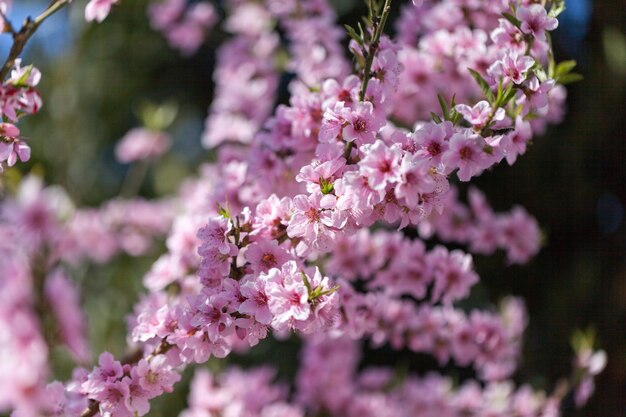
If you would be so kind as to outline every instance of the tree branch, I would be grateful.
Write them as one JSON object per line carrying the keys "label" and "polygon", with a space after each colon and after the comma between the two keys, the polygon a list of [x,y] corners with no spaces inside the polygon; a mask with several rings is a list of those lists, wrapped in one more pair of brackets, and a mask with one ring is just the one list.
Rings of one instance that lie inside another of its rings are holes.
{"label": "tree branch", "polygon": [[[21,54],[26,44],[42,23],[49,17],[68,4],[70,0],[56,0],[44,11],[34,19],[27,17],[19,31],[12,30],[13,36],[13,43],[8,56],[0,71],[0,81],[3,81],[7,76],[14,65],[15,61]],[[4,22],[8,22],[6,17]]]}

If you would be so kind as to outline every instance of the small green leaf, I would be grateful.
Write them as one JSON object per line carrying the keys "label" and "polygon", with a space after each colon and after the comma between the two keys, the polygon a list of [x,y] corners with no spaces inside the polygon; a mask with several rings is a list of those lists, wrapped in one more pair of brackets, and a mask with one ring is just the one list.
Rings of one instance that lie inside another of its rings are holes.
{"label": "small green leaf", "polygon": [[226,201],[224,206],[222,206],[218,204],[218,214],[224,217],[225,218],[230,219],[232,218],[231,213],[229,207],[228,201]]}
{"label": "small green leaf", "polygon": [[512,86],[514,85],[509,85],[503,94],[500,103],[500,107],[504,107],[505,106],[514,98],[516,94],[516,89]]}
{"label": "small green leaf", "polygon": [[[319,291],[316,298],[331,294],[337,291],[340,287],[339,285],[336,286],[331,288],[325,291]],[[322,287],[317,287],[321,290]]]}
{"label": "small green leaf", "polygon": [[461,114],[456,111],[456,94],[454,94],[451,100],[450,107],[449,119],[455,126],[461,118]]}
{"label": "small green leaf", "polygon": [[495,99],[493,93],[490,88],[488,83],[487,82],[482,76],[481,74],[474,70],[470,68],[468,68],[468,70],[481,89],[482,91],[489,100],[492,103]]}
{"label": "small green leaf", "polygon": [[24,67],[25,70],[21,77],[15,82],[12,84],[16,87],[25,88],[23,87],[28,87],[30,86],[26,83],[31,74],[33,69],[33,65],[29,65],[26,67]]}
{"label": "small green leaf", "polygon": [[160,104],[147,101],[140,104],[136,111],[138,117],[146,128],[155,131],[162,131],[168,128],[173,123],[177,116],[178,112],[178,105],[175,101],[170,101]]}
{"label": "small green leaf", "polygon": [[366,32],[361,24],[361,22],[357,22],[357,24],[359,31],[359,35],[361,39],[365,39],[365,36]]}
{"label": "small green leaf", "polygon": [[332,193],[334,190],[334,183],[331,182],[321,177],[319,179],[320,189],[322,193],[322,194],[326,195]]}
{"label": "small green leaf", "polygon": [[440,117],[436,114],[433,112],[431,112],[430,115],[433,121],[438,124],[442,123],[442,121]]}
{"label": "small green leaf", "polygon": [[449,111],[447,105],[447,104],[444,99],[439,93],[437,96],[442,112],[442,114],[445,120],[449,120]]}
{"label": "small green leaf", "polygon": [[564,0],[555,0],[552,2],[552,6],[548,12],[548,16],[556,18],[557,17],[563,12],[564,12],[566,8]]}
{"label": "small green leaf", "polygon": [[304,271],[301,271],[303,281],[305,286],[307,290],[308,296],[309,294],[309,299],[311,299],[312,292],[313,292],[309,281],[307,276]]}
{"label": "small green leaf", "polygon": [[555,74],[558,78],[558,76],[570,73],[576,66],[577,64],[575,60],[567,60],[569,61],[564,61],[557,64],[555,71]]}
{"label": "small green leaf", "polygon": [[575,73],[569,73],[562,76],[558,77],[557,81],[562,84],[564,85],[573,83],[578,82],[584,79],[584,78],[581,74]]}
{"label": "small green leaf", "polygon": [[363,45],[364,41],[362,37],[358,34],[357,33],[354,28],[349,25],[343,25],[346,29],[349,36],[356,41],[359,45]]}
{"label": "small green leaf", "polygon": [[521,26],[521,21],[511,14],[507,13],[503,13],[503,17],[509,21],[512,24],[519,29]]}

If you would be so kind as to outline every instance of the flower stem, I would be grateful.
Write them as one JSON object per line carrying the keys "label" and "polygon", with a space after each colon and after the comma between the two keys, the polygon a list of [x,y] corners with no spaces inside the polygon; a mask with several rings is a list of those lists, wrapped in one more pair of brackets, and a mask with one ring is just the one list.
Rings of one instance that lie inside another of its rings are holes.
{"label": "flower stem", "polygon": [[[372,16],[373,24],[373,35],[367,53],[365,66],[363,70],[363,78],[359,97],[360,101],[364,101],[368,83],[372,76],[371,69],[373,62],[373,60],[378,50],[381,37],[391,9],[391,0],[385,0],[380,16]],[[372,5],[370,3],[370,14],[373,15]]]}

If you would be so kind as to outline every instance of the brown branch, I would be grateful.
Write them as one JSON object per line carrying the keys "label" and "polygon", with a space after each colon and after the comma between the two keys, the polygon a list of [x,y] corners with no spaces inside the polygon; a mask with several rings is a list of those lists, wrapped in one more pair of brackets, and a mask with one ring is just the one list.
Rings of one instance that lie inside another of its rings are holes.
{"label": "brown branch", "polygon": [[4,23],[4,27],[2,29],[3,32],[7,32],[12,34],[14,37],[16,33],[11,22],[1,8],[0,9],[0,19],[1,17]]}
{"label": "brown branch", "polygon": [[[3,81],[7,76],[14,65],[15,61],[21,54],[26,44],[42,23],[49,17],[69,3],[69,0],[56,0],[43,12],[34,19],[27,17],[19,31],[12,30],[13,36],[13,43],[8,56],[0,71],[0,81]],[[8,22],[6,18],[4,22]]]}

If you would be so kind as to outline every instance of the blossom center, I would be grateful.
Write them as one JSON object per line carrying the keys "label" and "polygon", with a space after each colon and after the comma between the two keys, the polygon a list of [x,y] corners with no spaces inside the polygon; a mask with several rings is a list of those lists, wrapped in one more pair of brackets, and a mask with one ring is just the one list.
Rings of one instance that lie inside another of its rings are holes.
{"label": "blossom center", "polygon": [[461,160],[470,160],[472,157],[473,153],[472,149],[466,146],[462,148],[461,148],[459,152],[459,157],[460,155]]}
{"label": "blossom center", "polygon": [[354,123],[354,129],[357,131],[362,132],[366,130],[367,124],[365,120],[361,118],[357,118],[355,122]]}

